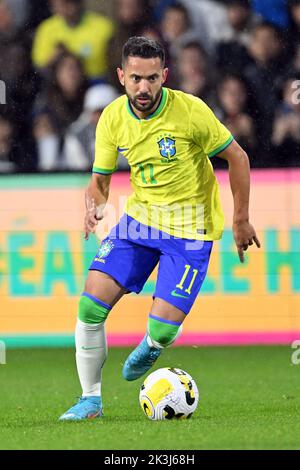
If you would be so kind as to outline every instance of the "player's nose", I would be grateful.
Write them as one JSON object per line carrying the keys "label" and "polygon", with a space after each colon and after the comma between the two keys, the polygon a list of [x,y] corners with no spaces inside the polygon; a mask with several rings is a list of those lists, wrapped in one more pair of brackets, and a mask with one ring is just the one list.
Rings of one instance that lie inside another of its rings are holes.
{"label": "player's nose", "polygon": [[141,80],[139,86],[140,84],[139,89],[139,93],[142,94],[144,93],[145,94],[149,93],[151,90],[149,82],[146,80]]}

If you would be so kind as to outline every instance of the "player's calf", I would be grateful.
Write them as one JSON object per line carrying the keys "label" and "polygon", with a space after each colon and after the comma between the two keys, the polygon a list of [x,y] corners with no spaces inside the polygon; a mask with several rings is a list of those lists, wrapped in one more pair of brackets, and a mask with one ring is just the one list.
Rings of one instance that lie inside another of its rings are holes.
{"label": "player's calf", "polygon": [[102,368],[107,356],[107,347],[105,331],[105,321],[110,311],[111,307],[88,293],[83,293],[79,302],[78,318],[76,326],[75,338],[76,348],[76,359],[77,369],[82,389],[82,396],[79,401],[60,417],[60,421],[76,421],[86,419],[94,419],[102,416],[101,383],[101,374]]}
{"label": "player's calf", "polygon": [[164,348],[171,345],[178,337],[181,333],[182,329],[182,323],[169,320],[150,314],[148,322],[148,333],[151,341],[154,347],[159,348]]}
{"label": "player's calf", "polygon": [[152,366],[156,361],[164,348],[171,345],[179,335],[182,329],[181,323],[163,319],[163,318],[152,315],[149,316],[148,327],[148,331],[144,338],[134,351],[129,356],[125,362],[122,373],[124,378],[129,381],[135,380],[145,374]]}

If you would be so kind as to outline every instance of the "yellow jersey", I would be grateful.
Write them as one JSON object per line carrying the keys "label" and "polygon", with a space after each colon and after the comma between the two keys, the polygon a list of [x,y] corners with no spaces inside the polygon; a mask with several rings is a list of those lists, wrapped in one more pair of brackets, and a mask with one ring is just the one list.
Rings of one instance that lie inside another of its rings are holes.
{"label": "yellow jersey", "polygon": [[133,193],[129,198],[125,209],[127,214],[142,223],[176,237],[198,240],[215,240],[221,238],[224,225],[224,218],[221,206],[218,184],[209,158],[224,150],[233,140],[232,135],[216,117],[210,108],[200,99],[180,91],[163,88],[161,101],[156,111],[145,119],[139,119],[134,113],[126,95],[121,96],[108,106],[101,115],[96,132],[96,151],[93,172],[109,175],[115,171],[118,153],[122,153],[128,161],[131,169],[131,181]]}
{"label": "yellow jersey", "polygon": [[106,55],[108,42],[113,33],[113,23],[107,18],[101,15],[91,12],[85,12],[83,15],[79,24],[73,27],[69,26],[67,22],[62,17],[55,15],[43,21],[36,31],[32,54],[33,63],[38,67],[45,67],[53,57],[58,44],[63,44],[68,50],[76,55],[82,60],[86,74],[91,78],[95,78],[103,76],[107,71],[107,64]]}

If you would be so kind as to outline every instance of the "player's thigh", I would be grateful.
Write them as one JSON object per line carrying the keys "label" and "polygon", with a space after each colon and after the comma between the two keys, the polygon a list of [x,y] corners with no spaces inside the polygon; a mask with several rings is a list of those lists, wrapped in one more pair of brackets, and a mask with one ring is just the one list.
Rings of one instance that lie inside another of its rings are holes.
{"label": "player's thigh", "polygon": [[109,275],[100,271],[90,270],[86,280],[84,292],[91,295],[112,307],[121,299],[123,295],[127,293],[127,290],[123,287],[114,279]]}
{"label": "player's thigh", "polygon": [[111,288],[114,293],[119,285],[125,290],[120,292],[133,292],[138,294],[143,288],[146,282],[159,260],[159,250],[147,246],[143,243],[137,243],[129,238],[119,238],[110,234],[102,243],[89,268],[90,271],[97,271],[107,275],[109,280],[110,277],[116,282],[113,284],[105,281],[106,277],[100,277],[107,285],[111,293]]}
{"label": "player's thigh", "polygon": [[182,323],[185,319],[186,315],[182,310],[166,301],[160,298],[156,297],[153,301],[151,309],[150,314],[166,320]]}
{"label": "player's thigh", "polygon": [[153,307],[158,314],[164,318],[175,321],[183,321],[190,311],[198,295],[206,275],[212,247],[212,242],[205,242],[198,247],[197,250],[188,250],[186,249],[184,240],[171,240],[166,242],[164,251],[160,259],[156,287],[154,296],[155,300]]}

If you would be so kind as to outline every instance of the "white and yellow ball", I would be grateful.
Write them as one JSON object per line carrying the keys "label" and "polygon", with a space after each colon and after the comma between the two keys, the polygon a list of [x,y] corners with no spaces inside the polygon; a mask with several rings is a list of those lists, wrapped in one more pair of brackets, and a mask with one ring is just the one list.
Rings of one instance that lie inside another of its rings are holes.
{"label": "white and yellow ball", "polygon": [[140,389],[139,401],[143,411],[150,420],[189,419],[197,408],[199,398],[199,394],[197,386],[193,378],[186,372],[178,368],[161,368],[150,374],[145,380]]}

